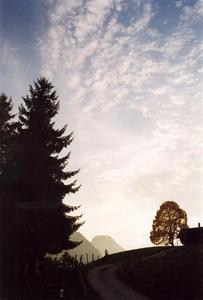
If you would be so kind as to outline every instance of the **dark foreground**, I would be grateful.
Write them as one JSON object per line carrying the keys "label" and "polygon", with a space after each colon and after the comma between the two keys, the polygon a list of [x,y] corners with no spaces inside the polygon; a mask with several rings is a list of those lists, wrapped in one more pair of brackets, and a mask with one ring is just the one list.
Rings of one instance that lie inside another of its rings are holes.
{"label": "dark foreground", "polygon": [[91,287],[87,279],[86,274],[86,270],[85,266],[76,266],[78,267],[67,268],[63,269],[63,268],[47,272],[45,272],[32,279],[27,281],[22,278],[16,279],[16,283],[13,288],[8,291],[6,295],[2,295],[1,291],[3,287],[0,285],[0,300],[55,300],[59,299],[70,300],[79,300],[92,299],[97,300],[98,298],[97,294]]}
{"label": "dark foreground", "polygon": [[[138,297],[136,299],[142,298],[141,295],[153,300],[198,300],[203,299],[203,245],[199,246],[167,247],[155,247],[133,250],[110,255],[89,266],[79,265],[73,265],[65,268],[61,267],[48,268],[43,274],[38,274],[37,277],[26,280],[26,278],[18,278],[13,290],[10,289],[6,296],[0,295],[0,300],[55,300],[60,299],[75,300],[90,299],[97,300],[101,299],[100,294],[103,299],[118,299],[118,297],[109,297],[109,289],[114,289],[114,292],[118,290],[120,296],[126,290],[129,295],[134,294]],[[127,286],[134,290],[129,294],[129,290]],[[127,285],[124,290],[122,281]],[[100,286],[101,281],[103,282],[103,287]],[[98,273],[96,278],[94,272]],[[89,277],[91,273],[95,276]],[[97,281],[95,286],[95,277]],[[118,286],[117,282],[121,280]],[[116,280],[116,289],[114,285]],[[102,287],[102,293],[99,292]],[[122,293],[120,290],[122,286]]]}
{"label": "dark foreground", "polygon": [[199,246],[192,246],[174,247],[174,249],[140,260],[136,260],[132,263],[124,264],[118,268],[118,276],[127,284],[135,290],[148,297],[155,300],[198,300],[203,299],[203,245]]}

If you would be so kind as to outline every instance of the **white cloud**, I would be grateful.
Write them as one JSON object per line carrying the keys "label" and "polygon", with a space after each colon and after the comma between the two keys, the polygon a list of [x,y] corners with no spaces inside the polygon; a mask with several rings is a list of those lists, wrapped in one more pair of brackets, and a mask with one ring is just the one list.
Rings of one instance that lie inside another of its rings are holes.
{"label": "white cloud", "polygon": [[185,3],[181,0],[175,2],[175,6],[179,8],[183,6],[184,4]]}
{"label": "white cloud", "polygon": [[193,6],[184,6],[183,9],[183,13],[181,17],[181,20],[186,23],[189,22],[194,24],[200,21],[203,16],[203,2],[202,0],[197,0]]}
{"label": "white cloud", "polygon": [[[198,165],[200,165],[200,149],[201,89],[200,70],[201,46],[196,34],[195,27],[200,21],[202,10],[202,1],[198,1],[194,6],[182,7],[178,26],[169,35],[163,35],[159,29],[152,27],[151,22],[158,10],[148,1],[127,1],[103,1],[92,1],[55,1],[50,9],[50,27],[40,43],[42,63],[42,71],[53,79],[63,100],[63,113],[61,123],[67,118],[76,133],[73,149],[72,161],[81,169],[80,180],[84,186],[76,199],[82,203],[89,227],[84,229],[89,236],[96,234],[96,228],[105,221],[106,226],[102,230],[109,228],[112,234],[118,236],[117,223],[112,214],[128,219],[123,236],[132,228],[138,213],[148,207],[147,224],[143,232],[147,232],[152,212],[167,198],[180,202],[193,217],[201,210]],[[134,213],[128,215],[127,210],[121,211],[126,204],[131,211],[135,206]],[[99,208],[101,212],[101,218],[96,217]],[[180,7],[181,1],[177,1],[175,5]],[[131,9],[135,10],[131,16]],[[102,215],[109,208],[109,212]]]}

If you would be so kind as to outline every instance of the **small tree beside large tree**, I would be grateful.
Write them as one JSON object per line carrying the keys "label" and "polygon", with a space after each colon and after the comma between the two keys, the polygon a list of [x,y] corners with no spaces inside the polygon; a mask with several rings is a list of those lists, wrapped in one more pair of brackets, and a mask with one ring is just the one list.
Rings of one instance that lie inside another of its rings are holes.
{"label": "small tree beside large tree", "polygon": [[156,214],[156,216],[153,222],[152,229],[150,233],[150,240],[156,245],[169,245],[174,246],[174,242],[177,238],[179,233],[181,229],[188,228],[187,221],[187,215],[185,211],[179,207],[179,206],[176,202],[172,201],[165,201],[160,207]]}

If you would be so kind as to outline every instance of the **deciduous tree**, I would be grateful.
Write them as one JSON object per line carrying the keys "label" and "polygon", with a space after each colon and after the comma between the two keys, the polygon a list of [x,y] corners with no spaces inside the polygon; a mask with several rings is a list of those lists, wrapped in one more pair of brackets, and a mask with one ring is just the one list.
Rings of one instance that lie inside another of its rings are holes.
{"label": "deciduous tree", "polygon": [[179,206],[176,202],[172,201],[165,201],[160,207],[156,214],[156,216],[153,222],[152,229],[150,233],[150,239],[154,244],[159,245],[169,245],[174,246],[174,241],[177,237],[181,229],[186,228],[188,227],[187,222],[187,215],[185,211],[179,207]]}

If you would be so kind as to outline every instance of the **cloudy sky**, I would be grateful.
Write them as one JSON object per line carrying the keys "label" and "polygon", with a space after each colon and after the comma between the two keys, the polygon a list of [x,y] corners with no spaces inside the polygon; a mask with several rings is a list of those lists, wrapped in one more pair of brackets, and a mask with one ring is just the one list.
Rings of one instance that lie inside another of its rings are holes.
{"label": "cloudy sky", "polygon": [[66,198],[69,204],[81,204],[85,224],[80,231],[89,239],[98,234],[111,234],[125,249],[150,245],[149,234],[154,216],[161,203],[166,200],[174,200],[188,213],[189,226],[196,226],[198,221],[203,221],[203,213],[201,181],[201,162],[202,72],[202,34],[203,0],[197,0],[81,0],[0,0],[0,90],[12,96],[16,109],[21,100],[21,96],[27,93],[29,84],[39,76],[46,75],[54,84],[60,97],[61,109],[58,118],[58,125],[69,124],[69,130],[73,130],[75,138],[72,147],[71,168],[82,168],[78,179],[82,186],[81,190],[73,196]]}

